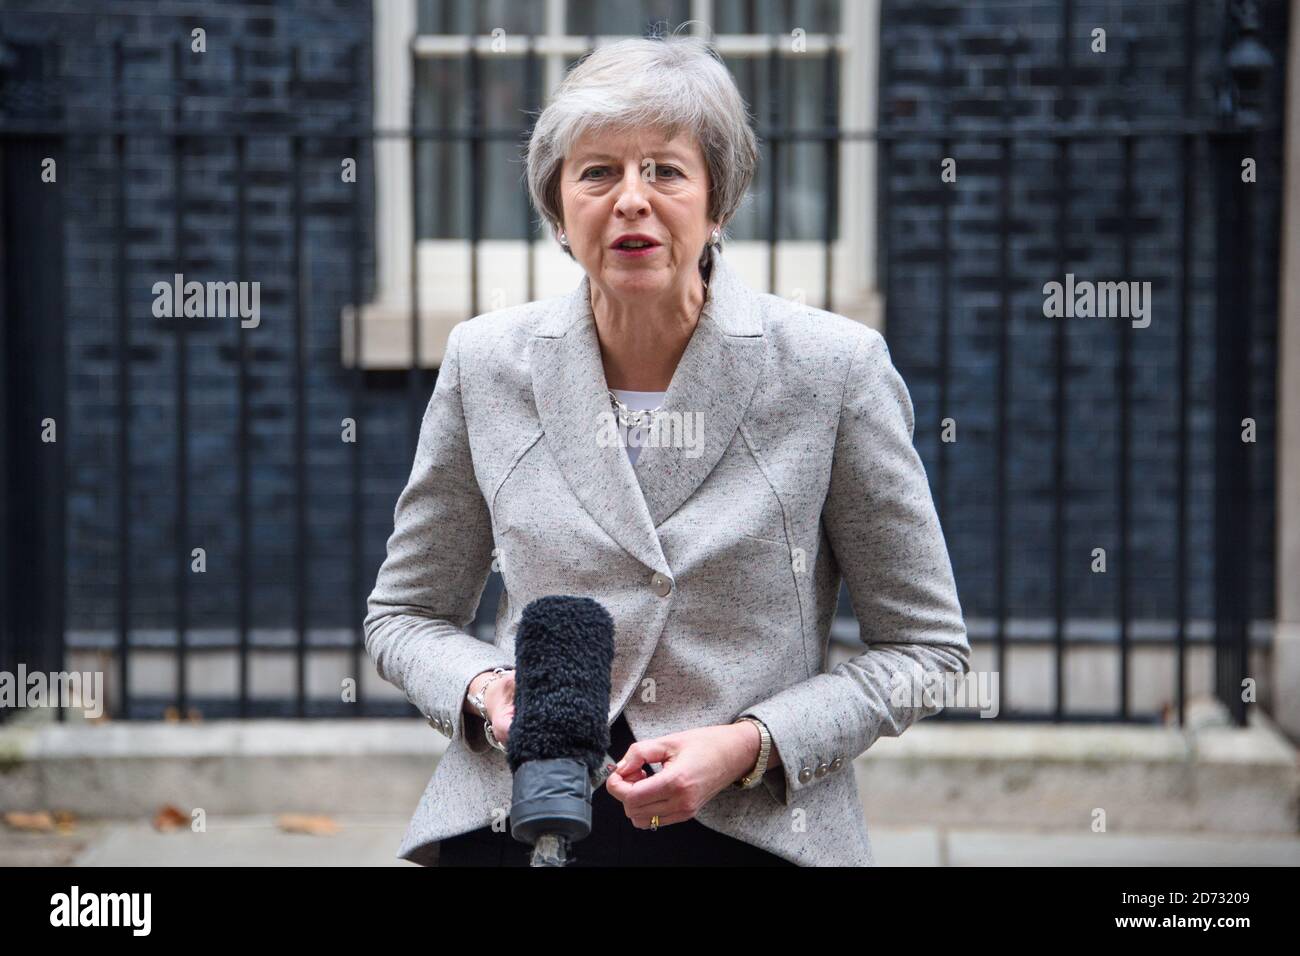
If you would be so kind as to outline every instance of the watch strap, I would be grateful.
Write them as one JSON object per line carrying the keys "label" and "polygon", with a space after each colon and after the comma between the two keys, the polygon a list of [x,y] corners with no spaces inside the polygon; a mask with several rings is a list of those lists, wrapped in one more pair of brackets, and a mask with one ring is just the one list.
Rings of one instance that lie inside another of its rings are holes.
{"label": "watch strap", "polygon": [[733,784],[736,789],[750,789],[759,785],[768,768],[768,761],[771,753],[772,741],[770,733],[762,721],[752,716],[743,716],[737,722],[741,720],[753,723],[758,728],[760,735],[760,748],[758,757],[754,766],[749,773]]}

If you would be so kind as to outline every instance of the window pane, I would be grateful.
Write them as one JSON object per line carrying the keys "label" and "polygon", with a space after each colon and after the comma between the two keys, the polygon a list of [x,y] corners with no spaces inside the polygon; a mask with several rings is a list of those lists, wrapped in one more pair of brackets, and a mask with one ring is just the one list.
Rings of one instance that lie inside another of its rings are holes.
{"label": "window pane", "polygon": [[[514,57],[488,57],[477,60],[482,87],[480,101],[480,127],[518,129],[518,135],[506,140],[484,140],[480,146],[481,165],[476,170],[475,190],[480,204],[479,238],[488,239],[520,239],[535,230],[528,225],[532,217],[522,176],[521,142],[528,119],[524,114],[525,59]],[[467,139],[423,139],[417,148],[416,225],[420,238],[469,238],[471,145]],[[416,75],[418,92],[417,121],[420,128],[441,127],[463,128],[469,123],[469,104],[467,99],[468,59],[459,57],[435,57],[416,62]]]}
{"label": "window pane", "polygon": [[420,34],[464,34],[470,31],[472,0],[418,0],[417,15],[417,29]]}
{"label": "window pane", "polygon": [[566,30],[571,35],[645,35],[657,21],[666,21],[668,32],[690,18],[690,0],[601,0],[597,2],[581,2],[570,0],[566,5]]}
{"label": "window pane", "polygon": [[[779,240],[821,240],[824,236],[827,197],[825,179],[826,147],[824,141],[786,141],[781,142],[779,168],[774,171],[778,187]],[[756,122],[760,141],[760,164],[749,197],[733,221],[732,233],[739,240],[765,240],[769,237],[772,167],[770,138],[766,131],[772,122],[773,103],[770,59],[765,58],[732,58],[727,63]],[[798,129],[816,129],[822,124],[828,94],[838,115],[838,89],[826,90],[824,57],[813,56],[781,57],[776,123]]]}
{"label": "window pane", "polygon": [[494,28],[502,28],[506,33],[535,34],[543,32],[545,0],[418,0],[417,30],[422,34],[464,34],[472,30],[478,34],[490,34]]}
{"label": "window pane", "polygon": [[713,0],[715,33],[740,33],[789,34],[794,28],[802,28],[807,33],[838,33],[840,29],[841,0]]}

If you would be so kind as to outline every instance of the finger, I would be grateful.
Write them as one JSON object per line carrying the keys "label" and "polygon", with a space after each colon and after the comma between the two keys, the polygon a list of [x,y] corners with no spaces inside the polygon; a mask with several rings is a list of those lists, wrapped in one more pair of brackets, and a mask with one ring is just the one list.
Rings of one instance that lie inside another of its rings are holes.
{"label": "finger", "polygon": [[628,815],[647,816],[657,813],[663,816],[683,812],[685,808],[685,800],[681,794],[672,794],[659,799],[649,800],[643,800],[638,797],[625,803],[625,810]]}
{"label": "finger", "polygon": [[[680,812],[670,813],[671,814],[658,813],[658,830],[673,824],[684,822],[692,817],[688,814]],[[638,814],[629,818],[636,829],[650,830],[652,817],[657,811],[652,811],[642,814]]]}
{"label": "finger", "polygon": [[635,741],[628,749],[619,763],[619,771],[628,766],[640,767],[645,764],[663,763],[669,756],[669,750],[658,738],[644,741]]}
{"label": "finger", "polygon": [[617,772],[612,773],[606,778],[605,785],[608,792],[621,802],[630,794],[633,785],[646,778],[647,774],[643,771],[638,769],[637,771],[621,774]]}
{"label": "finger", "polygon": [[621,800],[632,812],[638,812],[648,807],[677,799],[673,776],[661,773],[653,775],[643,775],[639,781],[630,782],[624,779]]}

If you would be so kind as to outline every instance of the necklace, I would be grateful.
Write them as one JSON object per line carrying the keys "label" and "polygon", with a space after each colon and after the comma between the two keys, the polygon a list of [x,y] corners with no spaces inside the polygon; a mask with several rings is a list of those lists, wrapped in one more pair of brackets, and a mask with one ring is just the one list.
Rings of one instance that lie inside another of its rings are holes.
{"label": "necklace", "polygon": [[654,416],[663,410],[662,405],[650,410],[631,409],[617,397],[613,390],[607,390],[610,398],[612,407],[617,414],[620,423],[624,428],[645,427],[652,427]]}
{"label": "necklace", "polygon": [[[664,409],[662,405],[647,410],[631,409],[619,399],[612,389],[607,389],[612,408],[617,415],[619,423],[625,428],[644,427],[649,428],[653,426],[654,417]],[[697,316],[697,324],[702,314],[708,299],[709,281],[702,276],[705,295],[705,299]]]}

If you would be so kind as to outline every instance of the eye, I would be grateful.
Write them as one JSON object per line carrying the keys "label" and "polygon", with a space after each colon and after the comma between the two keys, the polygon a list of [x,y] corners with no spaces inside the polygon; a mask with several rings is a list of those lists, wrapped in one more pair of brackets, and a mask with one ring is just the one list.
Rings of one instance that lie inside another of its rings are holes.
{"label": "eye", "polygon": [[603,172],[605,167],[599,166],[590,167],[583,171],[580,176],[580,179],[586,179],[590,173],[597,172]]}
{"label": "eye", "polygon": [[656,165],[655,170],[656,177],[663,178],[667,173],[667,178],[678,178],[683,174],[677,167],[669,165]]}

